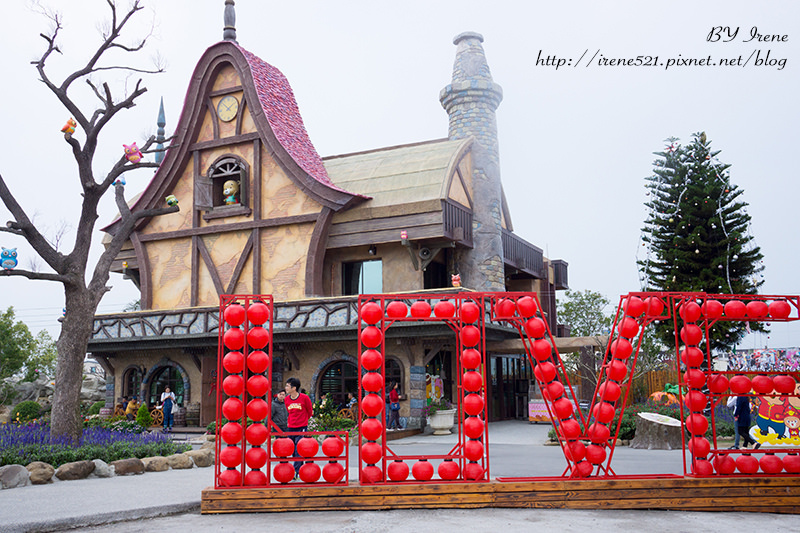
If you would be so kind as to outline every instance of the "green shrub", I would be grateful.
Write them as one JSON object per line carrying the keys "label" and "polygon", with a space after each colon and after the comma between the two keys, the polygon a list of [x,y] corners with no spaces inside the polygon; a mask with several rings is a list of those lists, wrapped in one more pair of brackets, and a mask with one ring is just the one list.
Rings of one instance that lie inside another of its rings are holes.
{"label": "green shrub", "polygon": [[139,408],[136,418],[136,423],[145,428],[148,428],[153,425],[153,420],[148,408],[146,404],[143,403]]}
{"label": "green shrub", "polygon": [[38,418],[41,412],[41,407],[36,401],[25,401],[18,404],[12,411],[10,419],[14,422],[21,423],[29,422]]}
{"label": "green shrub", "polygon": [[100,410],[105,407],[105,402],[103,401],[98,401],[91,405],[89,409],[88,410],[87,415],[91,416],[92,415],[96,415],[100,414]]}

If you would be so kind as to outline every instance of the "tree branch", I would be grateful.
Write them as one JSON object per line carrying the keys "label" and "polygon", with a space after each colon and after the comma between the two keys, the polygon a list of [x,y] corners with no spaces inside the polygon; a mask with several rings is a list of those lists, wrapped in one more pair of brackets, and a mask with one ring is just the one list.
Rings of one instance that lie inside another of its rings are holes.
{"label": "tree branch", "polygon": [[34,272],[26,270],[17,269],[5,270],[0,270],[0,276],[18,276],[25,277],[32,280],[40,280],[53,281],[67,284],[70,281],[68,277],[53,273],[46,273]]}

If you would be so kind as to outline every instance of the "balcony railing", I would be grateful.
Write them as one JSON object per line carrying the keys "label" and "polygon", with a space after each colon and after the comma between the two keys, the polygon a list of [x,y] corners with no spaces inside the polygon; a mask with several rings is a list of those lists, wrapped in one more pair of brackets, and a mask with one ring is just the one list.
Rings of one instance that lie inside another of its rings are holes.
{"label": "balcony railing", "polygon": [[506,264],[540,279],[545,279],[543,250],[529,243],[507,230],[502,229],[502,237],[504,260]]}
{"label": "balcony railing", "polygon": [[553,260],[551,262],[554,272],[554,284],[556,290],[564,290],[569,289],[568,282],[568,263],[562,260]]}
{"label": "balcony railing", "polygon": [[442,211],[444,236],[466,246],[472,247],[472,227],[473,217],[471,212],[458,204],[443,199],[442,204]]}

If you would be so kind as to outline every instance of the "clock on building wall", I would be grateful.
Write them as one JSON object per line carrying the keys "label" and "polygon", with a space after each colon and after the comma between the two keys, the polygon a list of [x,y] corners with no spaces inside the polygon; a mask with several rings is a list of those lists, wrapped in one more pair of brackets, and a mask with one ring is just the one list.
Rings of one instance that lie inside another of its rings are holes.
{"label": "clock on building wall", "polygon": [[237,115],[239,106],[239,102],[236,97],[229,95],[220,100],[217,106],[217,112],[220,119],[225,122],[228,122],[234,119]]}

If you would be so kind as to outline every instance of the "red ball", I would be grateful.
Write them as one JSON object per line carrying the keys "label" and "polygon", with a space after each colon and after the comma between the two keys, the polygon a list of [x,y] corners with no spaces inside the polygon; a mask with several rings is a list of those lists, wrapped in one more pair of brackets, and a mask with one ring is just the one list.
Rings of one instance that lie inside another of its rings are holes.
{"label": "red ball", "polygon": [[390,480],[397,482],[404,481],[408,478],[410,468],[408,466],[404,461],[396,460],[388,464],[387,469],[387,474]]}
{"label": "red ball", "polygon": [[242,401],[237,398],[228,398],[223,404],[222,409],[223,415],[226,419],[231,420],[236,420],[241,419],[244,411],[244,407]]}
{"label": "red ball", "polygon": [[226,347],[232,350],[240,350],[244,345],[244,334],[241,329],[237,328],[231,328],[226,331],[223,335],[223,341]]}
{"label": "red ball", "polygon": [[434,306],[434,315],[438,318],[451,318],[455,316],[455,305],[451,301],[445,300],[437,302]]}
{"label": "red ball", "polygon": [[296,448],[299,455],[306,458],[314,457],[317,453],[319,449],[319,445],[318,441],[314,438],[310,437],[302,437],[297,443]]}
{"label": "red ball", "polygon": [[796,474],[800,473],[800,455],[795,453],[791,453],[783,457],[783,466],[786,472],[789,473]]}
{"label": "red ball", "polygon": [[269,390],[270,384],[269,380],[262,375],[257,374],[250,377],[247,382],[247,390],[251,397],[262,397],[266,395]]}
{"label": "red ball", "polygon": [[704,358],[704,353],[700,349],[693,346],[686,346],[680,353],[680,357],[681,361],[689,367],[698,367],[702,365]]}
{"label": "red ball", "polygon": [[774,385],[773,381],[770,377],[763,375],[758,375],[753,377],[751,381],[753,390],[759,394],[767,394],[771,393],[774,389]]}
{"label": "red ball", "polygon": [[778,375],[773,378],[774,389],[779,393],[785,395],[788,394],[793,394],[795,390],[796,386],[796,382],[791,376],[787,375]]}
{"label": "red ball", "polygon": [[768,307],[766,303],[762,301],[751,301],[746,304],[746,316],[750,318],[758,319],[766,317],[768,314]]}
{"label": "red ball", "polygon": [[622,337],[629,338],[635,337],[638,332],[639,328],[639,324],[635,319],[628,317],[624,317],[619,324],[618,329],[619,333]]}
{"label": "red ball", "polygon": [[565,390],[564,385],[557,381],[553,381],[545,387],[544,391],[545,391],[548,398],[552,401],[554,401],[564,395]]}
{"label": "red ball", "polygon": [[247,366],[250,371],[257,374],[265,372],[269,366],[269,357],[265,352],[258,350],[250,353],[247,357]]}
{"label": "red ball", "polygon": [[251,470],[245,475],[244,484],[247,486],[266,486],[268,482],[267,477],[265,473],[259,470]]}
{"label": "red ball", "polygon": [[585,458],[586,454],[586,446],[580,441],[575,441],[569,442],[564,450],[568,460],[575,462],[580,462]]}
{"label": "red ball", "polygon": [[514,314],[516,310],[516,307],[513,301],[509,299],[500,299],[495,306],[495,313],[498,319],[504,319],[511,318]]}
{"label": "red ball", "polygon": [[373,325],[378,323],[382,319],[383,315],[383,311],[381,307],[377,303],[373,302],[367,302],[361,307],[360,314],[361,319],[363,320],[368,324]]}
{"label": "red ball", "polygon": [[612,380],[621,382],[627,374],[627,365],[620,360],[616,359],[612,359],[607,368],[607,377]]}
{"label": "red ball", "polygon": [[277,457],[288,457],[294,455],[294,443],[291,438],[285,437],[279,437],[273,442],[272,446],[272,450],[273,454]]}
{"label": "red ball", "polygon": [[237,422],[229,422],[222,426],[221,432],[221,436],[223,440],[226,444],[236,444],[240,442],[242,438],[243,434],[243,430],[241,425]]}
{"label": "red ball", "polygon": [[652,317],[661,316],[664,309],[664,303],[660,298],[656,297],[649,297],[644,300],[646,311],[646,316]]}
{"label": "red ball", "polygon": [[765,454],[759,461],[761,469],[765,474],[777,474],[783,471],[783,463],[780,458],[772,454]]}
{"label": "red ball", "polygon": [[709,476],[713,475],[714,471],[712,464],[708,460],[702,459],[695,459],[693,466],[693,473],[700,476]]}
{"label": "red ball", "polygon": [[574,476],[581,478],[589,477],[592,473],[594,469],[593,465],[587,461],[582,461],[577,463],[574,468],[573,471]]}
{"label": "red ball", "polygon": [[234,351],[226,354],[223,358],[223,366],[226,371],[233,374],[240,373],[244,370],[244,358],[241,352]]}
{"label": "red ball", "polygon": [[600,385],[599,389],[599,393],[602,400],[609,402],[615,402],[621,395],[621,389],[619,385],[611,381],[606,381]]}
{"label": "red ball", "polygon": [[769,314],[772,318],[779,319],[784,319],[789,317],[791,313],[791,306],[787,301],[783,300],[776,300],[769,304],[768,310]]}
{"label": "red ball", "polygon": [[232,326],[237,327],[241,325],[244,321],[245,317],[245,311],[243,306],[239,304],[232,304],[224,309],[223,313],[224,321],[228,324]]}
{"label": "red ball", "polygon": [[482,396],[478,394],[472,393],[465,396],[463,404],[464,411],[469,415],[476,416],[482,413],[484,408],[485,404],[484,400]]}
{"label": "red ball", "polygon": [[252,447],[247,450],[245,457],[246,464],[253,469],[259,469],[263,467],[266,463],[267,457],[267,452],[263,448],[259,447]]}
{"label": "red ball", "polygon": [[269,410],[267,402],[262,399],[255,399],[248,402],[247,407],[247,416],[253,420],[257,422],[261,421],[265,419]]}
{"label": "red ball", "polygon": [[613,404],[605,402],[600,402],[595,405],[593,409],[593,414],[596,420],[599,422],[607,424],[611,422],[615,415],[615,410]]}
{"label": "red ball", "polygon": [[369,418],[362,421],[361,426],[361,433],[365,439],[374,441],[379,439],[382,435],[383,431],[383,425],[379,419],[373,418]]}
{"label": "red ball", "polygon": [[679,314],[682,319],[686,322],[695,322],[700,319],[701,315],[701,307],[695,302],[691,301],[685,303],[680,307]]}
{"label": "red ball", "polygon": [[472,481],[477,481],[483,479],[485,474],[484,468],[479,464],[470,462],[465,466],[464,473],[464,479]]}
{"label": "red ball", "polygon": [[295,471],[293,465],[287,462],[280,462],[273,470],[273,475],[274,479],[280,483],[284,484],[288,483],[293,480],[295,475]]}
{"label": "red ball", "polygon": [[540,338],[544,336],[546,332],[546,324],[542,319],[538,318],[530,318],[525,324],[525,328],[527,335],[531,338]]}
{"label": "red ball", "polygon": [[250,322],[255,325],[260,325],[265,323],[269,318],[269,310],[268,306],[261,302],[255,302],[248,307],[247,312],[247,317]]}
{"label": "red ball", "polygon": [[720,394],[725,392],[728,390],[729,384],[728,378],[724,375],[720,374],[714,374],[709,378],[708,383],[709,390],[714,393]]}
{"label": "red ball", "polygon": [[552,348],[548,341],[543,339],[533,341],[533,354],[536,359],[541,362],[549,360],[551,354]]}
{"label": "red ball", "polygon": [[706,377],[704,372],[697,369],[689,368],[684,374],[684,380],[690,387],[698,389],[702,388],[706,382]]}
{"label": "red ball", "polygon": [[723,307],[721,303],[715,300],[707,300],[701,307],[702,314],[708,319],[713,319],[720,318],[723,313]]}
{"label": "red ball", "polygon": [[560,419],[565,419],[570,417],[573,413],[573,403],[569,399],[565,398],[561,398],[554,402],[553,406],[556,416]]}
{"label": "red ball", "polygon": [[703,339],[703,333],[701,328],[694,324],[685,324],[681,329],[680,334],[680,338],[688,345],[696,345],[700,343]]}
{"label": "red ball", "polygon": [[708,421],[706,417],[701,414],[695,413],[690,415],[685,419],[686,429],[693,435],[704,435],[708,428]]}
{"label": "red ball", "polygon": [[530,318],[536,314],[538,307],[536,301],[533,297],[529,296],[523,296],[517,300],[517,309],[520,315],[526,318]]}
{"label": "red ball", "polygon": [[225,446],[220,451],[219,459],[221,464],[227,467],[235,467],[241,464],[242,458],[242,449],[237,446]]}
{"label": "red ball", "polygon": [[548,362],[539,362],[534,368],[534,374],[536,378],[540,381],[544,383],[548,383],[555,379],[556,375],[556,367],[552,363]]}
{"label": "red ball", "polygon": [[641,298],[635,296],[631,296],[626,299],[624,306],[624,310],[626,315],[630,316],[635,318],[640,316],[644,313],[645,309],[645,305]]}
{"label": "red ball", "polygon": [[729,475],[734,473],[736,468],[736,464],[733,458],[726,454],[722,455],[718,455],[714,460],[713,465],[717,473],[723,475]]}
{"label": "red ball", "polygon": [[562,435],[566,440],[570,440],[575,439],[579,437],[581,433],[581,429],[580,425],[577,421],[573,419],[563,420],[558,426],[561,431]]}
{"label": "red ball", "polygon": [[481,364],[482,360],[481,352],[472,348],[467,348],[462,351],[461,359],[462,367],[465,369],[474,369],[478,368]]}
{"label": "red ball", "polygon": [[470,392],[479,392],[483,385],[483,377],[480,373],[473,371],[468,371],[464,373],[462,380],[462,384],[465,391]]}
{"label": "red ball", "polygon": [[375,394],[368,394],[363,398],[362,403],[362,411],[369,417],[376,417],[380,415],[384,407],[384,400]]}
{"label": "red ball", "polygon": [[729,380],[730,389],[734,394],[739,395],[747,394],[751,391],[752,385],[750,379],[745,376],[741,375],[737,375]]}
{"label": "red ball", "polygon": [[606,458],[606,451],[604,447],[599,445],[594,444],[590,444],[586,449],[586,458],[588,462],[594,465],[601,464]]}
{"label": "red ball", "polygon": [[736,460],[736,466],[739,471],[743,474],[754,474],[758,471],[759,463],[757,459],[750,455],[741,454]]}
{"label": "red ball", "polygon": [[341,455],[344,450],[344,442],[341,438],[334,436],[329,436],[323,440],[321,448],[324,455],[328,457],[337,457]]}
{"label": "red ball", "polygon": [[460,473],[460,469],[459,464],[449,459],[445,459],[442,463],[440,463],[437,470],[440,478],[444,480],[454,480],[458,478]]}
{"label": "red ball", "polygon": [[236,469],[227,469],[220,472],[218,479],[219,485],[223,487],[227,487],[240,486],[242,482],[242,476],[240,471]]}
{"label": "red ball", "polygon": [[588,435],[591,441],[596,444],[600,444],[604,443],[608,441],[610,437],[610,429],[605,425],[597,423],[593,423],[588,430]]}
{"label": "red ball", "polygon": [[248,442],[252,445],[256,445],[260,446],[265,442],[268,434],[267,429],[264,424],[252,424],[247,427],[245,434]]}
{"label": "red ball", "polygon": [[480,331],[476,326],[468,325],[463,327],[460,333],[460,338],[463,345],[469,347],[478,345],[480,341]]}
{"label": "red ball", "polygon": [[253,349],[260,350],[266,346],[270,340],[270,335],[268,330],[259,326],[260,327],[255,327],[249,330],[247,336],[248,343]]}
{"label": "red ball", "polygon": [[418,300],[412,304],[410,309],[412,317],[417,318],[429,318],[431,315],[431,307],[429,303],[423,300]]}
{"label": "red ball", "polygon": [[244,389],[244,379],[239,375],[228,375],[223,381],[223,391],[229,396],[237,396],[241,395]]}
{"label": "red ball", "polygon": [[306,463],[301,466],[298,473],[299,477],[303,482],[308,483],[313,483],[319,480],[321,475],[321,469],[316,463],[310,462],[311,463]]}
{"label": "red ball", "polygon": [[[740,301],[736,300],[732,300],[724,304],[724,313],[726,318],[735,319],[740,319],[744,317],[746,312],[746,307],[744,303]],[[737,461],[738,464],[738,458]]]}
{"label": "red ball", "polygon": [[684,402],[687,407],[692,411],[700,411],[704,410],[708,402],[706,395],[699,391],[695,390],[690,390],[684,397]]}
{"label": "red ball", "polygon": [[480,308],[474,302],[468,301],[462,304],[460,308],[460,317],[463,322],[471,324],[475,322],[479,319],[480,315]]}
{"label": "red ball", "polygon": [[697,458],[702,458],[707,457],[710,452],[710,442],[705,438],[696,436],[689,439],[689,449],[692,454]]}
{"label": "red ball", "polygon": [[369,349],[363,352],[360,359],[360,362],[364,369],[372,371],[380,369],[383,363],[383,357],[379,350]]}
{"label": "red ball", "polygon": [[469,438],[474,439],[480,438],[483,434],[485,425],[482,419],[476,416],[472,416],[465,419],[464,424],[464,431],[465,435]]}
{"label": "red ball", "polygon": [[381,445],[377,443],[373,442],[366,442],[361,445],[361,459],[368,464],[374,464],[379,463],[383,455],[383,450]]}
{"label": "red ball", "polygon": [[627,339],[619,338],[612,342],[610,347],[610,351],[613,357],[617,359],[623,360],[628,358],[632,354],[633,348],[631,343]]}
{"label": "red ball", "polygon": [[344,468],[340,463],[336,462],[330,462],[324,466],[322,471],[322,475],[326,482],[331,483],[337,483],[343,478],[345,473]]}
{"label": "red ball", "polygon": [[366,347],[371,348],[376,348],[381,345],[381,343],[383,336],[382,332],[378,328],[374,326],[369,326],[361,330],[361,341]]}
{"label": "red ball", "polygon": [[369,372],[362,374],[361,380],[362,382],[362,388],[367,391],[376,393],[380,392],[384,385],[384,379],[382,375],[377,372]]}
{"label": "red ball", "polygon": [[392,319],[405,318],[408,313],[408,307],[404,302],[400,301],[391,301],[386,307],[386,316]]}
{"label": "red ball", "polygon": [[484,446],[480,441],[476,440],[468,440],[464,446],[464,456],[471,461],[479,461],[483,458]]}
{"label": "red ball", "polygon": [[434,471],[434,467],[430,463],[423,459],[418,461],[413,465],[412,470],[412,474],[415,479],[419,481],[427,481],[431,479],[433,475]]}

